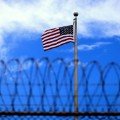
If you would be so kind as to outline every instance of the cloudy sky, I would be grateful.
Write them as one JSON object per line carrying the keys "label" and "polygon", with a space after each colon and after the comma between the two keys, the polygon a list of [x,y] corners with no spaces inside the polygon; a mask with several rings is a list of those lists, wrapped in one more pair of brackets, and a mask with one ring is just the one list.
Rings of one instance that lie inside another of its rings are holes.
{"label": "cloudy sky", "polygon": [[73,53],[73,44],[69,43],[54,49],[44,52],[41,40],[41,36],[45,30],[56,27],[60,27],[72,24],[74,19],[73,12],[76,11],[79,13],[78,20],[78,41],[79,59],[84,63],[88,62],[92,60],[96,60],[102,63],[107,63],[111,61],[114,61],[119,63],[120,59],[120,17],[119,13],[120,9],[120,0],[0,0],[0,59],[7,60],[13,58],[17,58],[21,59],[25,58],[32,57],[39,59],[43,57],[49,57],[49,59],[53,59],[59,57],[69,60],[73,59],[74,54]]}
{"label": "cloudy sky", "polygon": [[[0,59],[3,59],[5,61],[9,61],[10,59],[17,58],[21,60],[32,57],[38,60],[44,57],[48,57],[51,60],[58,58],[64,58],[64,60],[69,61],[74,60],[74,47],[73,43],[68,43],[59,47],[46,51],[43,50],[42,42],[41,37],[45,30],[57,27],[67,26],[73,24],[73,18],[74,20],[73,12],[79,12],[78,21],[78,27],[77,25],[78,31],[78,55],[80,62],[78,63],[85,65],[91,61],[95,60],[99,62],[100,64],[104,66],[109,63],[113,61],[120,64],[120,0],[0,0]],[[116,87],[115,84],[119,84],[119,71],[117,71],[117,67],[113,67],[113,70],[114,71],[109,71],[112,67],[107,66],[105,70],[103,77],[105,81],[105,85],[110,82],[111,86],[106,87],[105,92],[108,93],[108,100],[111,100],[111,94],[116,95],[116,100],[114,103],[117,104],[119,100],[117,96],[119,92],[119,86]],[[56,77],[51,71],[43,76],[50,74],[52,78],[49,78],[49,82],[51,79],[53,83],[56,78],[62,83],[63,78],[69,81],[72,77],[68,77],[66,72],[62,68],[59,72],[59,69],[63,67],[57,67],[56,63],[53,67],[58,76]],[[92,71],[90,67],[87,68],[86,73],[87,77],[82,79],[83,78],[79,77],[80,82],[84,80],[89,80],[89,84],[101,80],[101,76],[99,76],[98,71],[90,72]],[[36,81],[41,81],[46,80],[48,76],[44,78],[40,73],[41,77],[35,75],[38,75],[33,71],[31,75],[32,67],[24,61],[23,68],[29,73],[27,74],[34,77],[30,77],[30,80],[34,82],[34,78],[40,78]],[[14,62],[8,62],[7,66],[9,71],[8,72],[8,80],[6,77],[2,77],[11,82],[14,77],[17,68],[17,81],[18,79],[18,65],[15,69]],[[4,96],[5,91],[9,91],[7,84],[1,87]],[[46,70],[46,66],[41,61],[40,65],[40,69],[42,66],[43,74]],[[96,91],[96,88],[88,87],[87,88],[91,93],[94,91],[99,94],[99,91]],[[20,79],[28,80],[28,78],[24,76],[24,71],[19,74],[21,75]],[[12,88],[16,82],[13,82],[13,86],[11,83],[11,91],[13,91],[13,96],[16,92]],[[18,87],[22,94],[22,91],[21,83],[19,87]],[[5,101],[9,102],[10,96],[7,100],[5,95]],[[79,88],[80,93],[85,92],[80,90],[82,87]],[[73,65],[71,65],[72,67],[69,71],[72,71]],[[81,71],[80,69],[78,75],[80,75]],[[63,89],[64,90],[66,89],[66,85]],[[10,80],[9,75],[12,76]],[[66,74],[62,77],[63,73]],[[113,105],[113,102],[109,102],[112,104]],[[113,82],[114,88],[112,85]],[[37,93],[36,91],[33,92]],[[107,106],[108,105],[106,101]]]}

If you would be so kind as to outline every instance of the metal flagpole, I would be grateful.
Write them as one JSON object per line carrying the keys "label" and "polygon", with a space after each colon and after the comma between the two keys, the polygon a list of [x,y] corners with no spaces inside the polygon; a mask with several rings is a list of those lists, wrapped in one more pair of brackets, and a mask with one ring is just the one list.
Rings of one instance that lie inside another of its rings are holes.
{"label": "metal flagpole", "polygon": [[[74,12],[74,16],[75,16],[73,24],[73,28],[74,42],[74,112],[77,113],[78,111],[78,49],[77,46],[78,48],[77,43],[78,45],[77,40],[77,19],[78,13],[76,12]],[[78,116],[76,116],[75,115],[74,120],[78,120]]]}

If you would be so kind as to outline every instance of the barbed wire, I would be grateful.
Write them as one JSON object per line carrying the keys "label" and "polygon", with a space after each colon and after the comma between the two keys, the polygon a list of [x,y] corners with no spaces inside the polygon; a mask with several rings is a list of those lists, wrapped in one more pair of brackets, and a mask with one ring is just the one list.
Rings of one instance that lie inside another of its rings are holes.
{"label": "barbed wire", "polygon": [[[66,62],[63,58],[58,58],[52,61],[47,58],[43,58],[39,60],[36,60],[32,58],[28,58],[21,62],[19,59],[13,59],[6,62],[0,60],[0,111],[3,112],[24,112],[22,111],[29,112],[74,112],[74,61]],[[85,65],[78,61],[78,106],[78,112],[120,112],[120,65],[114,62],[112,62],[103,67],[97,61],[93,61]]]}

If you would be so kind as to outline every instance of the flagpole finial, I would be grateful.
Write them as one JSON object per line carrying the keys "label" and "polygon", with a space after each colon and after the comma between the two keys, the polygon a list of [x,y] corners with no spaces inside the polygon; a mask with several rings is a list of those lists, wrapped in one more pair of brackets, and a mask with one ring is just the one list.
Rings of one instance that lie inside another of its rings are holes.
{"label": "flagpole finial", "polygon": [[76,18],[78,16],[78,12],[75,12],[73,13]]}

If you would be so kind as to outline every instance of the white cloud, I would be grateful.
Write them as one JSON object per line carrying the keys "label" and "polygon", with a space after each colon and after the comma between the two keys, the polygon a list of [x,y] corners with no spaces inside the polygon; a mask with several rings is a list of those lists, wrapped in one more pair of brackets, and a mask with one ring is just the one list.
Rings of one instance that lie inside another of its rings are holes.
{"label": "white cloud", "polygon": [[96,42],[95,44],[89,45],[85,44],[81,45],[78,46],[78,50],[85,50],[83,51],[93,50],[102,46],[111,44],[111,42]]}
{"label": "white cloud", "polygon": [[[84,36],[94,36],[95,32],[95,31],[92,33],[90,32],[94,29],[93,28],[88,25],[92,23],[94,27],[95,30],[99,32],[102,31],[102,35],[111,36],[116,35],[120,35],[120,17],[119,13],[120,9],[120,1],[116,0],[100,0],[102,1],[96,0],[67,0],[17,0],[1,0],[0,3],[0,43],[2,43],[0,46],[1,50],[1,54],[8,51],[8,47],[2,47],[5,46],[4,36],[7,32],[18,31],[20,28],[31,31],[36,31],[41,33],[46,29],[65,25],[72,24],[73,20],[73,14],[74,10],[79,12],[78,21],[78,33]],[[96,27],[96,23],[101,23],[101,25],[97,26]]]}
{"label": "white cloud", "polygon": [[80,0],[82,1],[74,0],[61,1],[57,0],[35,0],[33,3],[31,0],[31,4],[25,0],[20,1],[16,0],[12,0],[12,2],[6,2],[2,1],[0,1],[0,9],[1,7],[0,14],[0,28],[1,28],[9,30],[15,29],[17,27],[21,26],[26,29],[33,30],[42,31],[45,29],[51,28],[53,27],[60,26],[72,23],[73,15],[72,15],[74,11],[78,11],[79,13],[78,22],[79,32],[82,34],[89,34],[87,30],[87,26],[86,25],[87,23],[96,21],[101,22],[108,22],[109,24],[113,24],[117,26],[117,29],[116,26],[112,32],[110,31],[111,35],[118,31],[118,34],[120,34],[120,18],[119,14],[120,8],[120,1],[116,0],[103,0],[99,3],[98,0],[93,1],[91,0]]}
{"label": "white cloud", "polygon": [[7,56],[7,53],[9,49],[6,45],[2,36],[2,32],[0,30],[0,59],[2,59],[6,60]]}
{"label": "white cloud", "polygon": [[[97,42],[93,44],[82,44],[78,45],[78,50],[83,51],[88,51],[93,50],[97,48],[104,47],[102,46],[113,44],[110,42]],[[74,50],[74,48],[70,49],[67,49],[66,52],[73,52]],[[64,52],[62,51],[64,50],[60,51],[58,52]]]}

